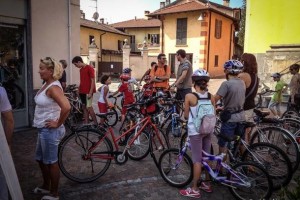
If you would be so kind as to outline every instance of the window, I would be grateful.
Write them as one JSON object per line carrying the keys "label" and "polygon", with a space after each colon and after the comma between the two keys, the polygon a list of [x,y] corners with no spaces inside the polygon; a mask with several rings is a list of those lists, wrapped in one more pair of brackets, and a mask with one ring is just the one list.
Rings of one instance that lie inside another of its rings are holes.
{"label": "window", "polygon": [[218,55],[215,55],[214,66],[217,67],[218,67]]}
{"label": "window", "polygon": [[221,38],[222,30],[222,21],[217,19],[215,21],[215,38],[220,39]]}
{"label": "window", "polygon": [[130,44],[135,44],[135,35],[130,35]]}
{"label": "window", "polygon": [[187,43],[187,18],[179,18],[178,20],[177,18],[177,22],[176,39],[176,45],[186,45]]}
{"label": "window", "polygon": [[148,34],[148,41],[153,44],[159,44],[160,35],[158,34]]}
{"label": "window", "polygon": [[93,42],[94,38],[93,34],[92,36],[91,34],[89,37],[89,44],[91,44]]}
{"label": "window", "polygon": [[122,50],[123,46],[123,41],[122,40],[118,40],[118,49],[119,51]]}

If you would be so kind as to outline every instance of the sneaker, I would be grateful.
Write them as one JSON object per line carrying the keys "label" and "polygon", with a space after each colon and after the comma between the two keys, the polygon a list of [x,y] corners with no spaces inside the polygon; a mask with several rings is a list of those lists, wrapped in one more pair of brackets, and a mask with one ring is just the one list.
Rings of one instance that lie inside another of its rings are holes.
{"label": "sneaker", "polygon": [[191,188],[188,188],[184,190],[180,190],[180,194],[183,196],[198,198],[202,197],[201,196],[199,191],[196,191]]}
{"label": "sneaker", "polygon": [[208,193],[211,193],[212,192],[212,188],[211,185],[204,182],[201,182],[200,187],[199,185],[199,189],[200,189]]}

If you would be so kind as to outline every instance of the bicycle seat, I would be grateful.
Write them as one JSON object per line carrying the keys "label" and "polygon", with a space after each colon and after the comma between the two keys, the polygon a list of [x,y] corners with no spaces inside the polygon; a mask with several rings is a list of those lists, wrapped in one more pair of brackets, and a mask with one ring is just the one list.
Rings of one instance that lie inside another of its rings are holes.
{"label": "bicycle seat", "polygon": [[253,110],[256,115],[263,118],[269,115],[271,113],[268,111],[263,111],[256,109]]}

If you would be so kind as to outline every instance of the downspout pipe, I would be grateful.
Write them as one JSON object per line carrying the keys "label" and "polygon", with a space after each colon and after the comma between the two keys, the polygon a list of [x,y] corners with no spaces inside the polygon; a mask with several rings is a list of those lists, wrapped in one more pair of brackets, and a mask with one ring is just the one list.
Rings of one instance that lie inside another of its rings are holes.
{"label": "downspout pipe", "polygon": [[[100,34],[100,53],[101,63],[102,61],[102,36],[108,32],[103,32],[105,33]],[[99,68],[99,65],[98,66]]]}
{"label": "downspout pipe", "polygon": [[211,28],[211,17],[212,13],[210,11],[209,13],[209,22],[208,33],[209,31],[208,36],[208,41],[207,45],[208,43],[207,47],[208,45],[207,50],[207,72],[209,72],[209,62],[210,48],[210,40],[211,30],[210,32]]}
{"label": "downspout pipe", "polygon": [[[233,39],[233,31],[232,33],[233,28],[231,27],[235,24],[232,23],[230,29],[230,33],[229,48],[229,55],[228,60],[232,59],[231,58],[231,51]],[[233,51],[232,52],[233,54]]]}
{"label": "downspout pipe", "polygon": [[[72,26],[71,25],[71,0],[68,0],[68,55],[69,65],[73,64],[71,62],[71,55],[72,57],[71,53],[72,46],[71,41],[71,34],[72,36],[71,30]],[[68,68],[69,70],[70,79],[69,77],[69,83],[73,83],[72,76],[72,69],[71,67]]]}

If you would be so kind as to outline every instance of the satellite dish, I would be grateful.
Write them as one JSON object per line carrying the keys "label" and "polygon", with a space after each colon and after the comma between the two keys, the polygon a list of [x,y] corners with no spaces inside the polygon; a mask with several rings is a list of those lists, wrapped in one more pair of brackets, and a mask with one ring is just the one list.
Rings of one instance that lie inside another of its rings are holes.
{"label": "satellite dish", "polygon": [[94,13],[92,18],[93,18],[96,22],[99,17],[99,14],[100,13],[96,12]]}

